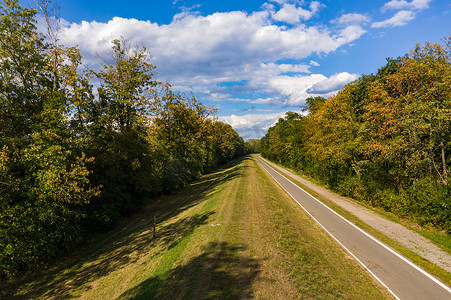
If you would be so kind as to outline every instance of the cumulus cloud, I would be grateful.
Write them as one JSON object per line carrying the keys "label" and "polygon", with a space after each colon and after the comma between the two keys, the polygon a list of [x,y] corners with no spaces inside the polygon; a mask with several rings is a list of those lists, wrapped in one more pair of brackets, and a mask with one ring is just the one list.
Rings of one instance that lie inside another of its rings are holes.
{"label": "cumulus cloud", "polygon": [[382,7],[382,11],[385,11],[391,9],[398,10],[403,9],[401,10],[409,9],[413,9],[420,10],[425,9],[429,7],[429,3],[433,0],[413,0],[409,2],[404,0],[393,0],[383,5],[385,6]]}
{"label": "cumulus cloud", "polygon": [[283,3],[282,8],[272,15],[273,19],[280,22],[284,22],[290,24],[297,24],[301,22],[301,20],[308,20],[317,13],[321,6],[320,2],[314,1],[310,4],[310,10],[303,9],[302,7],[297,7],[296,4]]}
{"label": "cumulus cloud", "polygon": [[[143,43],[149,47],[152,62],[157,66],[157,73],[159,80],[170,82],[184,90],[193,90],[214,99],[225,100],[229,96],[223,91],[218,91],[218,84],[224,82],[249,81],[249,85],[239,88],[243,91],[257,88],[277,93],[284,99],[291,98],[284,103],[299,103],[300,99],[291,83],[282,85],[290,89],[285,91],[271,83],[271,79],[278,81],[300,82],[300,89],[305,90],[311,81],[308,76],[296,77],[292,79],[281,80],[280,74],[291,73],[310,73],[308,64],[276,63],[281,59],[303,60],[313,54],[327,54],[359,38],[365,32],[360,26],[352,25],[334,30],[323,27],[296,26],[289,28],[272,24],[270,12],[264,10],[250,14],[238,12],[217,13],[205,16],[189,13],[182,17],[175,19],[167,25],[162,25],[149,21],[144,21],[116,17],[106,23],[84,21],[80,23],[66,24],[60,35],[60,41],[67,46],[78,44],[88,64],[96,64],[96,54],[106,58],[111,48],[111,40],[122,36],[130,39],[135,43]],[[316,66],[316,61],[310,64]]]}
{"label": "cumulus cloud", "polygon": [[347,44],[357,39],[361,36],[366,32],[361,26],[357,25],[352,25],[348,26],[342,30],[339,36],[337,36],[337,41],[344,43],[342,44]]}
{"label": "cumulus cloud", "polygon": [[321,74],[311,74],[307,76],[298,75],[296,76],[290,76],[284,75],[274,76],[265,81],[261,81],[262,85],[260,89],[265,90],[269,93],[281,95],[280,105],[297,107],[305,105],[305,99],[312,96],[319,96],[328,97],[340,89],[346,84],[358,78],[358,74],[350,74],[346,72],[343,72],[327,77]]}
{"label": "cumulus cloud", "polygon": [[402,26],[406,25],[409,21],[413,20],[416,16],[416,11],[427,9],[429,7],[429,3],[433,0],[414,0],[410,1],[400,0],[392,0],[389,2],[385,3],[381,10],[384,12],[388,10],[399,10],[393,17],[383,21],[373,23],[371,26],[373,28],[381,28]]}
{"label": "cumulus cloud", "polygon": [[369,22],[370,18],[367,16],[362,14],[356,13],[346,13],[348,14],[343,14],[338,18],[332,21],[332,23],[343,24],[353,24],[351,25],[365,24]]}
{"label": "cumulus cloud", "polygon": [[60,37],[62,43],[69,45],[78,44],[83,52],[89,56],[94,57],[96,52],[107,53],[111,46],[111,40],[122,36],[130,38],[135,42],[149,45],[153,60],[161,70],[165,69],[174,74],[193,72],[200,74],[213,71],[225,71],[238,65],[242,66],[244,62],[253,64],[262,61],[275,61],[281,58],[303,59],[314,53],[329,53],[346,44],[360,37],[364,32],[360,27],[350,26],[333,33],[324,28],[310,27],[296,27],[289,29],[273,25],[268,21],[268,13],[264,11],[249,15],[243,12],[216,13],[208,16],[195,16],[191,15],[178,19],[167,25],[160,25],[151,22],[116,17],[106,23],[84,21],[78,24],[74,23],[63,28]]}
{"label": "cumulus cloud", "polygon": [[205,90],[205,98],[215,101],[244,102],[255,104],[261,104],[285,107],[299,107],[305,105],[305,99],[312,96],[320,96],[327,97],[335,93],[346,84],[358,78],[358,74],[351,74],[344,72],[327,77],[321,74],[297,75],[293,75],[275,74],[269,75],[263,71],[260,72],[256,71],[254,77],[247,82],[245,86],[240,86],[232,92],[258,91],[260,94],[273,95],[272,97],[252,97],[248,98],[240,97],[233,97],[229,94],[226,94],[224,90],[220,93],[213,92],[215,89]]}
{"label": "cumulus cloud", "polygon": [[415,18],[415,12],[411,11],[402,10],[398,12],[391,18],[380,22],[376,22],[372,23],[371,27],[374,28],[379,28],[394,27],[403,26],[407,24],[407,23]]}
{"label": "cumulus cloud", "polygon": [[278,64],[280,65],[272,64],[278,68],[276,69],[282,73],[287,73],[291,72],[296,73],[310,73],[309,69],[310,67],[309,65],[301,64]]}
{"label": "cumulus cloud", "polygon": [[343,88],[344,85],[352,81],[356,80],[359,76],[358,74],[352,74],[345,72],[335,74],[323,80],[318,82],[311,86],[307,91],[308,93],[317,94],[325,94],[336,91]]}
{"label": "cumulus cloud", "polygon": [[[231,125],[243,138],[245,140],[255,138],[260,138],[265,135],[268,129],[276,124],[279,119],[285,117],[286,111],[284,112],[261,114],[247,114],[238,116],[238,115],[221,116],[217,118],[221,121]],[[298,112],[306,116],[307,112]]]}
{"label": "cumulus cloud", "polygon": [[308,76],[277,76],[272,78],[268,81],[267,88],[272,90],[277,93],[281,94],[284,98],[283,105],[288,106],[300,106],[305,103],[305,99],[313,95],[307,91],[315,84],[328,78],[321,74],[312,74]]}
{"label": "cumulus cloud", "polygon": [[[352,74],[342,73],[333,75],[329,78],[321,74],[312,74],[310,68],[319,66],[318,62],[310,59],[312,55],[326,55],[358,39],[366,32],[360,24],[364,24],[365,18],[357,14],[347,14],[336,20],[339,26],[328,27],[321,25],[308,26],[299,22],[312,18],[320,9],[322,5],[315,0],[308,6],[299,7],[304,2],[280,0],[265,4],[260,11],[249,13],[238,11],[211,14],[203,16],[194,10],[198,7],[183,8],[180,14],[175,15],[169,24],[159,24],[155,22],[116,17],[107,22],[87,21],[70,24],[64,21],[59,41],[66,46],[79,45],[86,64],[95,67],[98,63],[97,56],[108,57],[113,39],[123,37],[131,40],[133,44],[143,44],[147,46],[151,55],[151,62],[157,66],[156,72],[158,80],[171,82],[175,89],[184,92],[192,90],[204,101],[226,102],[237,101],[250,103],[254,105],[298,106],[303,105],[306,97],[319,95],[328,96],[345,83],[353,79]],[[254,121],[263,116],[255,114],[244,118],[235,116],[235,126],[238,119],[256,123],[254,127],[249,127],[247,132],[255,132],[256,128],[266,128],[268,120],[276,121],[279,117],[267,115],[261,123]],[[292,24],[291,26],[282,25],[276,21]]]}
{"label": "cumulus cloud", "polygon": [[231,125],[245,140],[252,138],[260,138],[265,134],[269,127],[273,126],[279,119],[285,115],[285,111],[280,113],[258,114],[248,114],[239,116],[235,115],[225,116],[220,116],[217,118],[221,121]]}

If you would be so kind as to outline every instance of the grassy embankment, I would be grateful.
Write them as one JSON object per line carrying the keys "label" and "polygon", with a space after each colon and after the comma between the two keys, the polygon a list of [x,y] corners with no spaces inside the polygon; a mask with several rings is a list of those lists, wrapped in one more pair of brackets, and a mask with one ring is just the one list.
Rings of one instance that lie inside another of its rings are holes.
{"label": "grassy embankment", "polygon": [[[0,298],[56,298],[79,297],[91,299],[133,298],[142,299],[220,299],[253,298],[274,299],[315,298],[378,299],[391,298],[353,259],[309,218],[269,176],[250,158],[246,158],[217,172],[205,176],[198,182],[172,195],[162,197],[155,203],[145,208],[138,214],[121,223],[116,230],[89,243],[71,259],[50,270],[2,288],[5,292]],[[153,213],[157,213],[157,238],[153,238]]]}

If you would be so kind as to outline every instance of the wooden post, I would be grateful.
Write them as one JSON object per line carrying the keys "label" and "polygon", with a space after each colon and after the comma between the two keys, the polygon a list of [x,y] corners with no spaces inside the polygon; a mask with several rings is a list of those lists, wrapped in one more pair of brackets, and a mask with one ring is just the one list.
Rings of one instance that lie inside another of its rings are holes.
{"label": "wooden post", "polygon": [[154,213],[153,220],[153,238],[157,237],[156,236],[156,216]]}

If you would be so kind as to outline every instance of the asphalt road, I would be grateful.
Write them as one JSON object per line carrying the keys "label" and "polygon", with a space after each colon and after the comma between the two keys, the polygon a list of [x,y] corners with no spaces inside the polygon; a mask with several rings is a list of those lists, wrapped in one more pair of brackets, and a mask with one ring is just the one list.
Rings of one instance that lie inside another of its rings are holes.
{"label": "asphalt road", "polygon": [[305,191],[283,176],[257,156],[255,156],[258,162],[289,195],[329,234],[344,248],[373,276],[392,293],[395,298],[402,299],[451,299],[451,289],[447,286],[387,246],[342,217]]}

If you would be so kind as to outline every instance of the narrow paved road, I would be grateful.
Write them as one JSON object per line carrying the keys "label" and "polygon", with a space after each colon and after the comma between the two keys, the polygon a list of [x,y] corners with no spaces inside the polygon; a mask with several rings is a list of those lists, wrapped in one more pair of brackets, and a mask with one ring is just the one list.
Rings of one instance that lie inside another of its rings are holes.
{"label": "narrow paved road", "polygon": [[254,156],[260,164],[291,197],[311,216],[343,247],[398,299],[451,299],[451,289],[379,241],[340,216],[325,205],[289,180],[280,174],[258,157]]}

